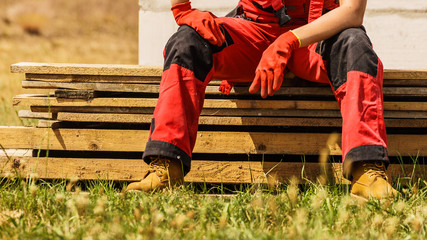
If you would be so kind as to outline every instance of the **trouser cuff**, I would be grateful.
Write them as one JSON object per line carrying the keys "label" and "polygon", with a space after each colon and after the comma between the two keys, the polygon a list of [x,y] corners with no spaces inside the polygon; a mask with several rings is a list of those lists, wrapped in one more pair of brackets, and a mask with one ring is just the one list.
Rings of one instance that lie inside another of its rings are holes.
{"label": "trouser cuff", "polygon": [[191,157],[186,153],[178,147],[168,142],[160,141],[154,140],[156,141],[151,141],[147,142],[145,152],[144,150],[143,159],[148,165],[151,161],[150,157],[154,157],[161,156],[174,160],[176,160],[180,161],[183,165],[184,176],[190,171],[191,165]]}
{"label": "trouser cuff", "polygon": [[364,145],[353,148],[346,155],[343,164],[343,174],[346,179],[352,180],[351,171],[352,167],[356,162],[367,161],[371,161],[384,162],[386,169],[390,163],[388,157],[387,148],[381,145]]}

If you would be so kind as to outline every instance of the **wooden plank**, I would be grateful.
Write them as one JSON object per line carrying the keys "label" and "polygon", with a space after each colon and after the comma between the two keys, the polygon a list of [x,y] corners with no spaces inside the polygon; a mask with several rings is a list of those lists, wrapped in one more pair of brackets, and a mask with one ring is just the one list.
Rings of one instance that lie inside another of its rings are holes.
{"label": "wooden plank", "polygon": [[[425,87],[418,87],[412,86],[414,87],[384,87],[383,89],[383,93],[384,97],[420,97],[427,98],[427,88]],[[427,79],[426,81],[426,86],[427,84]]]}
{"label": "wooden plank", "polygon": [[[227,116],[242,117],[256,116],[260,117],[264,116],[273,117],[305,117],[314,118],[318,117],[331,118],[340,118],[341,114],[339,110],[307,110],[279,109],[278,110],[272,109],[208,109],[202,109],[201,116]],[[58,107],[30,106],[31,110],[34,112],[50,112],[54,113],[63,112],[100,113],[132,114],[153,114],[155,108],[139,108],[117,107]],[[427,115],[425,111],[384,111],[384,118],[405,119],[426,119]]]}
{"label": "wooden plank", "polygon": [[[147,165],[141,159],[90,159],[68,158],[44,158],[26,157],[0,158],[0,166],[2,166],[2,175],[11,175],[17,173],[22,177],[28,178],[36,173],[39,178],[48,179],[74,179],[85,180],[104,179],[120,181],[137,181],[143,178],[148,169]],[[234,162],[226,161],[208,161],[192,160],[192,170],[185,177],[185,182],[228,183],[267,183],[266,173],[270,172],[274,173],[275,178],[279,178],[283,181],[292,177],[297,177],[301,180],[301,171],[304,166],[304,179],[315,181],[322,171],[320,164],[316,163],[276,163],[246,162],[238,161]],[[328,170],[332,169],[332,164],[328,164]],[[337,165],[336,169],[340,169]],[[278,167],[281,171],[277,171]]]}
{"label": "wooden plank", "polygon": [[[220,116],[243,117],[287,117],[316,118],[341,118],[340,111],[336,110],[277,110],[255,109],[203,109],[200,116]],[[44,107],[32,106],[31,109],[34,112],[50,112],[54,113],[63,112],[86,113],[103,113],[126,114],[153,114],[155,108],[143,108],[109,107]],[[426,119],[427,117],[425,112],[405,111],[386,111],[383,117],[390,119]]]}
{"label": "wooden plank", "polygon": [[[14,157],[31,157],[32,155],[32,149],[0,149],[0,157],[4,157],[6,159]],[[0,169],[1,171],[1,167]]]}
{"label": "wooden plank", "polygon": [[[201,116],[199,119],[199,125],[226,125],[249,126],[298,126],[337,127],[341,126],[341,119],[333,118],[289,118],[255,117],[227,117]],[[120,123],[144,123],[148,124],[151,123],[152,114],[113,114],[103,113],[99,114],[95,113],[81,113],[59,112],[57,119],[61,121],[83,122]]]}
{"label": "wooden plank", "polygon": [[98,97],[97,95],[99,94],[93,90],[84,90],[76,89],[78,90],[60,89],[56,89],[54,94],[56,98],[76,99],[84,99],[82,100],[90,101],[96,97]]}
{"label": "wooden plank", "polygon": [[160,84],[160,76],[126,76],[96,75],[83,75],[61,74],[42,74],[26,73],[25,76],[26,80],[33,81],[45,81],[50,82],[54,85],[54,82],[58,82],[81,83],[121,83],[128,84],[132,83],[145,84],[143,83],[152,84]]}
{"label": "wooden plank", "polygon": [[[67,150],[94,151],[143,151],[148,138],[149,130],[118,130],[96,129],[51,129],[16,127],[0,127],[0,143],[6,149],[10,148],[15,149],[36,149]],[[215,153],[238,154],[296,154],[317,155],[321,149],[327,147],[332,155],[341,155],[341,147],[336,143],[326,145],[331,134],[319,133],[288,133],[254,132],[221,132],[199,131],[197,137],[194,153]],[[389,156],[427,156],[427,135],[423,134],[415,134],[411,135],[401,134],[388,134]],[[339,144],[342,140],[337,140]]]}
{"label": "wooden plank", "polygon": [[[121,92],[144,93],[158,93],[159,85],[146,83],[147,84],[133,83],[105,83],[83,82],[60,82],[38,81],[22,81],[22,88],[53,89],[69,89],[90,90],[110,92]],[[284,86],[275,92],[275,96],[316,96],[320,97],[329,96],[334,96],[329,86],[325,85],[324,87],[294,87]],[[383,87],[383,93],[385,97],[427,97],[427,88],[423,87]],[[230,96],[237,95],[250,95],[248,91],[249,86],[235,86],[230,92]],[[206,94],[218,95],[223,94],[217,90],[219,89],[217,85],[208,85],[206,89]]]}
{"label": "wooden plank", "polygon": [[[88,75],[105,75],[138,76],[160,76],[162,72],[162,67],[150,67],[138,65],[129,65],[107,64],[83,64],[61,63],[48,63],[26,62],[22,62],[11,65],[11,72],[16,73],[28,73],[51,74],[65,74]],[[384,69],[384,78],[389,79],[427,79],[427,70],[421,69]]]}
{"label": "wooden plank", "polygon": [[159,84],[153,84],[145,83],[147,84],[135,83],[104,83],[82,82],[59,82],[37,81],[22,81],[22,87],[25,88],[50,89],[55,89],[59,88],[64,89],[71,89],[90,90],[101,91],[124,92],[152,93],[158,93],[159,88]]}
{"label": "wooden plank", "polygon": [[383,86],[388,87],[427,87],[427,83],[426,79],[413,79],[407,78],[409,79],[384,79]]}
{"label": "wooden plank", "polygon": [[24,118],[41,119],[51,119],[53,118],[52,113],[46,112],[33,112],[29,110],[20,110],[18,111],[18,115],[20,118]]}
{"label": "wooden plank", "polygon": [[387,79],[416,79],[427,80],[427,70],[415,69],[384,69],[384,78]]}
{"label": "wooden plank", "polygon": [[60,124],[60,121],[54,120],[39,120],[37,126],[37,128],[57,128],[57,125]]}
{"label": "wooden plank", "polygon": [[[199,119],[199,125],[226,125],[249,126],[290,126],[313,127],[342,127],[342,122],[341,118],[302,118],[264,117],[231,117],[225,116],[221,117],[209,116],[201,116]],[[80,122],[120,123],[144,123],[148,124],[151,123],[152,114],[122,114],[100,113],[84,113],[58,112],[57,120],[63,121]],[[407,119],[385,119],[387,127],[396,128],[427,128],[427,119],[412,119],[408,122]]]}
{"label": "wooden plank", "polygon": [[[123,181],[136,181],[142,179],[148,169],[147,165],[141,159],[90,159],[68,158],[48,158],[20,157],[16,157],[11,159],[0,158],[0,166],[3,166],[3,174],[8,173],[13,174],[17,171],[21,176],[29,178],[30,174],[37,173],[38,177],[46,179],[77,179],[84,180],[105,179]],[[185,182],[230,183],[252,183],[265,181],[265,176],[260,162],[235,162],[213,161],[204,161],[192,160],[192,171],[185,177]]]}
{"label": "wooden plank", "polygon": [[[0,127],[0,142],[6,148],[26,148],[60,150],[83,150],[106,151],[143,151],[148,138],[148,131],[144,130],[116,130],[94,129],[58,129],[54,130],[50,129]],[[293,152],[297,154],[305,152],[317,153],[319,146],[324,146],[329,134],[275,134],[268,136],[264,133],[256,133],[252,134],[231,132],[232,133],[218,132],[198,132],[198,143],[194,150],[195,153],[201,152],[214,153],[289,153]],[[300,145],[302,141],[306,142],[304,147]],[[340,154],[340,150],[334,150],[336,154]],[[301,139],[306,137],[309,139]]]}
{"label": "wooden plank", "polygon": [[[46,106],[55,107],[59,106],[80,107],[84,106],[101,107],[146,107],[151,108],[155,107],[157,100],[156,98],[95,98],[90,101],[86,101],[82,99],[59,99],[55,97],[47,97],[43,95],[32,95],[24,94],[13,97],[13,106]],[[276,109],[317,110],[338,110],[339,108],[337,102],[333,101],[319,101],[297,100],[260,100],[220,99],[206,99],[204,103],[204,108],[213,108],[250,109]],[[384,111],[427,111],[427,102],[384,102]]]}
{"label": "wooden plank", "polygon": [[61,63],[42,63],[23,62],[11,65],[11,73],[32,73],[45,74],[88,75],[99,75],[122,76],[160,76],[163,71],[161,67],[146,67],[139,65],[128,65],[106,64],[83,64]]}
{"label": "wooden plank", "polygon": [[[158,93],[160,85],[151,83],[110,83],[78,82],[60,82],[38,81],[23,81],[22,84],[23,88],[52,89],[60,88],[67,89],[73,89],[90,90],[110,92],[121,92],[144,93]],[[329,86],[323,87],[284,87],[275,92],[276,97],[277,96],[285,95],[290,96],[333,96],[332,92]],[[248,91],[249,86],[236,86],[231,90],[230,95],[251,95]],[[206,94],[219,95],[223,94],[218,89],[219,85],[208,85],[206,88]]]}
{"label": "wooden plank", "polygon": [[153,115],[143,114],[123,114],[93,113],[81,113],[59,112],[57,119],[61,121],[84,122],[97,122],[106,123],[110,122],[117,123],[150,123]]}
{"label": "wooden plank", "polygon": [[[63,107],[67,106],[72,107],[90,106],[95,107],[127,107],[154,108],[157,102],[157,98],[97,98],[87,101],[80,99],[59,99],[55,97],[47,97],[43,95],[34,95],[24,94],[22,95],[18,95],[13,98],[13,102],[14,106],[46,106],[55,107],[59,106]],[[275,109],[308,109],[337,110],[339,105],[334,101],[310,101],[278,100],[237,100],[215,99],[205,99],[204,108],[230,108],[234,109],[238,108],[251,109],[258,109],[262,108]],[[423,106],[413,107],[417,104],[405,104],[411,108],[416,109]]]}
{"label": "wooden plank", "polygon": [[[246,183],[276,183],[272,181],[284,182],[294,178],[298,179],[300,183],[312,182],[316,182],[320,176],[324,176],[336,183],[349,184],[350,182],[342,177],[341,163],[329,163],[323,164],[317,163],[285,162],[266,162],[234,161],[208,161],[192,160],[192,170],[185,177],[185,182],[211,183],[229,183],[233,184]],[[25,157],[14,157],[10,158],[0,157],[1,175],[10,177],[16,174],[22,177],[28,178],[35,175],[40,178],[47,179],[64,179],[95,180],[99,179],[121,181],[137,181],[143,178],[149,166],[139,159],[91,159],[69,158],[47,158]],[[390,178],[415,179],[419,178],[426,179],[427,169],[427,165],[397,164],[391,164],[387,172]]]}
{"label": "wooden plank", "polygon": [[[67,82],[94,83],[137,83],[160,84],[160,76],[120,76],[98,75],[82,75],[60,74],[40,74],[26,73],[26,80],[33,81]],[[385,78],[383,84],[384,87],[392,86],[397,87],[397,86],[402,87],[402,86],[411,87],[427,87],[427,83],[426,79],[403,79]],[[291,74],[285,76],[285,78],[283,82],[283,86],[290,86],[307,87],[314,86],[318,87],[320,84],[296,78]],[[213,79],[209,84],[212,85],[219,85],[221,81]],[[236,83],[236,85],[249,85],[246,83]],[[328,87],[328,84],[321,84],[323,86]],[[389,77],[393,77],[392,73]]]}

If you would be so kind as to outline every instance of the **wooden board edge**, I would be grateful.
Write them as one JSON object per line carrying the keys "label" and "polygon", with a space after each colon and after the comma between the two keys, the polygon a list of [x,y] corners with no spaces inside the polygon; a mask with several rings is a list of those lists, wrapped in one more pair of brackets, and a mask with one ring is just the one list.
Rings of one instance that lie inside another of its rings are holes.
{"label": "wooden board edge", "polygon": [[[324,164],[316,163],[288,162],[284,163],[276,162],[270,162],[266,163],[258,162],[241,161],[193,160],[191,170],[185,177],[185,182],[204,183],[253,184],[262,183],[272,185],[287,182],[291,179],[296,179],[301,183],[321,183],[322,178],[338,184],[350,184],[348,180],[343,178],[341,168],[341,163],[328,163]],[[10,158],[0,157],[0,174],[4,177],[21,177],[25,178],[34,177],[45,179],[62,179],[95,180],[136,181],[142,180],[149,166],[139,159],[90,159],[68,158],[51,158],[17,157]],[[387,172],[389,178],[394,179],[413,180],[419,178],[425,180],[427,176],[427,165],[397,164],[391,164]]]}
{"label": "wooden board edge", "polygon": [[[12,64],[10,68],[12,73],[34,73],[57,74],[68,74],[91,75],[112,75],[135,76],[142,76],[146,75],[155,76],[161,76],[163,70],[161,66],[151,67],[147,66],[135,65],[113,64],[87,64],[65,63],[51,63],[29,62],[19,62],[21,63]],[[384,79],[427,79],[427,69],[384,69]]]}
{"label": "wooden board edge", "polygon": [[12,64],[10,68],[12,73],[29,73],[52,74],[65,74],[88,75],[98,75],[121,76],[161,76],[163,71],[162,67],[153,67],[138,65],[110,64],[87,64],[65,63],[48,63],[26,62],[19,62],[21,63]]}
{"label": "wooden board edge", "polygon": [[[86,151],[144,151],[150,130],[114,129],[68,129],[64,128],[58,129],[23,127],[0,127],[0,143],[4,148],[23,149],[40,149]],[[195,147],[193,152],[213,154],[217,153],[228,154],[281,154],[318,155],[322,149],[326,148],[330,155],[342,155],[340,135],[324,133],[284,133],[250,132],[229,132],[199,131]],[[389,134],[388,139],[389,156],[427,156],[427,151],[425,144],[427,136],[423,134]],[[331,136],[337,141],[330,142]]]}

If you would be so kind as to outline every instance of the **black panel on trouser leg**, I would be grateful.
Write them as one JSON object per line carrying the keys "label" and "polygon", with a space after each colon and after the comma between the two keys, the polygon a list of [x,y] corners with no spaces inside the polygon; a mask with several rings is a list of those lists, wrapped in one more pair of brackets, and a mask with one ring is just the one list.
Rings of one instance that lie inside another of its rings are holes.
{"label": "black panel on trouser leg", "polygon": [[345,159],[343,163],[343,176],[352,181],[352,177],[350,171],[352,166],[355,162],[366,161],[379,161],[384,162],[386,167],[388,167],[389,163],[388,153],[387,149],[383,146],[379,145],[361,145],[363,146],[356,147],[352,149],[346,154]]}
{"label": "black panel on trouser leg", "polygon": [[[155,126],[155,118],[152,118],[151,124],[150,127],[150,134],[152,134],[154,132]],[[150,139],[151,141],[151,136],[150,137],[149,141]]]}
{"label": "black panel on trouser leg", "polygon": [[350,28],[345,30],[326,40],[319,42],[316,48],[316,52],[320,54],[326,63],[326,68],[328,76],[331,81],[334,90],[336,90],[342,85],[347,82],[347,73],[351,71],[357,71],[369,74],[375,78],[377,74],[378,62],[378,57],[372,48],[372,45],[363,27],[357,28]]}
{"label": "black panel on trouser leg", "polygon": [[182,25],[175,34],[173,34],[167,43],[165,49],[165,56],[164,71],[170,68],[171,64],[176,64],[194,72],[195,77],[204,83],[206,77],[213,67],[213,54],[219,52],[229,45],[233,44],[231,37],[225,28],[221,26],[221,30],[225,36],[226,42],[220,47],[210,44],[207,40],[203,38],[192,28],[186,25]]}

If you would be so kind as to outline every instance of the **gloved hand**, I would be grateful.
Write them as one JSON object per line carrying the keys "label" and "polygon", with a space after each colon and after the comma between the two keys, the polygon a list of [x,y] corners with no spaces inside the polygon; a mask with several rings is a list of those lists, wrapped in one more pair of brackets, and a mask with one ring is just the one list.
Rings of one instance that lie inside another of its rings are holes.
{"label": "gloved hand", "polygon": [[284,71],[293,50],[299,48],[300,44],[300,40],[292,31],[288,31],[277,38],[263,53],[260,61],[257,67],[255,77],[249,89],[249,93],[255,93],[261,88],[260,94],[262,98],[267,98],[267,92],[270,97],[281,87],[283,80],[284,75]]}
{"label": "gloved hand", "polygon": [[226,80],[223,80],[220,85],[218,90],[224,94],[229,95],[229,94],[231,90],[234,85],[235,84]]}
{"label": "gloved hand", "polygon": [[175,4],[171,9],[174,16],[176,22],[179,26],[183,25],[187,25],[191,27],[197,31],[204,39],[208,40],[211,44],[215,45],[220,46],[225,42],[225,37],[221,30],[219,25],[223,22],[213,14],[207,11],[201,11],[196,9],[192,9],[190,2]]}

